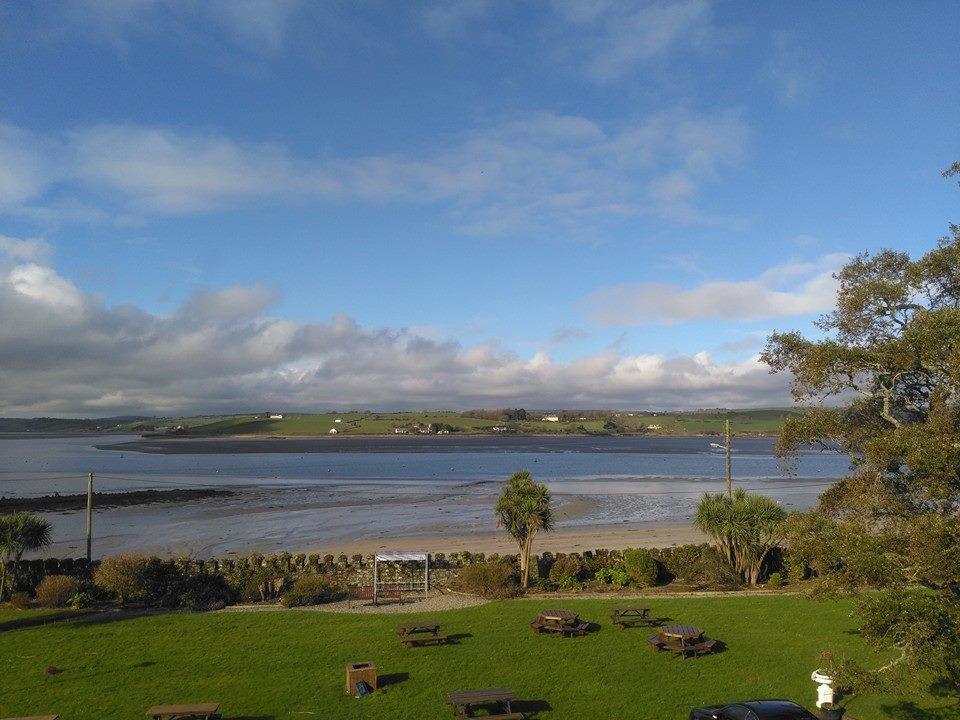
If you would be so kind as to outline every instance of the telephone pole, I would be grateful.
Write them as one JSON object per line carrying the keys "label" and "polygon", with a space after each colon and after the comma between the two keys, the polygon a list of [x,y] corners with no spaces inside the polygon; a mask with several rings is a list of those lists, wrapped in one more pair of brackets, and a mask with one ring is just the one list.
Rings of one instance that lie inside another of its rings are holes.
{"label": "telephone pole", "polygon": [[732,485],[731,462],[731,439],[730,422],[728,418],[725,422],[725,456],[727,496],[732,498]]}
{"label": "telephone pole", "polygon": [[86,521],[86,557],[88,562],[91,562],[92,552],[92,522],[93,500],[93,472],[88,473],[87,486]]}

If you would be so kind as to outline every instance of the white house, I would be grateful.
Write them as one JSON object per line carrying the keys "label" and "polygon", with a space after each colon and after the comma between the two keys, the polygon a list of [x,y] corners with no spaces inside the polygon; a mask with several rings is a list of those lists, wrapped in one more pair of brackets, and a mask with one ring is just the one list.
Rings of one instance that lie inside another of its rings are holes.
{"label": "white house", "polygon": [[339,431],[335,428],[331,428],[328,434],[337,434],[338,432]]}
{"label": "white house", "polygon": [[654,431],[661,430],[662,426],[658,424],[648,424],[650,425],[646,425],[646,430],[650,430]]}
{"label": "white house", "polygon": [[542,417],[542,421],[551,422],[559,422],[560,420],[559,416],[555,415],[547,415]]}
{"label": "white house", "polygon": [[283,415],[282,413],[274,413],[268,417],[272,420],[282,420],[284,416]]}
{"label": "white house", "polygon": [[339,424],[342,423],[342,419],[340,418],[336,418],[333,422]]}

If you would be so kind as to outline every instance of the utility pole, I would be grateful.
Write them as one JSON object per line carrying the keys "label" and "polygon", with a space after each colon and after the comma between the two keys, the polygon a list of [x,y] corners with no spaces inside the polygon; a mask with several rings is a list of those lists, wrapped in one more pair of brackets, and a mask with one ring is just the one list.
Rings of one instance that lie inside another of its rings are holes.
{"label": "utility pole", "polygon": [[725,424],[725,451],[726,477],[727,495],[732,498],[732,485],[731,462],[731,438],[730,423],[729,419],[726,419]]}
{"label": "utility pole", "polygon": [[92,555],[92,522],[93,500],[93,472],[88,473],[87,490],[86,521],[86,553],[87,561],[90,562]]}

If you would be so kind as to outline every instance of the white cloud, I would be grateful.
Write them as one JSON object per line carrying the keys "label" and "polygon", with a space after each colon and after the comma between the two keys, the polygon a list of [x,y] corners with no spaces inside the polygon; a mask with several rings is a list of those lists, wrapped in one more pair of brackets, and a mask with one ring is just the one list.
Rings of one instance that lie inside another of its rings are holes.
{"label": "white cloud", "polygon": [[52,251],[50,246],[46,241],[39,239],[21,239],[0,235],[0,260],[17,261],[43,261],[48,259]]}
{"label": "white cloud", "polygon": [[627,2],[623,0],[554,0],[553,5],[560,16],[580,30],[578,48],[585,56],[583,71],[595,80],[606,82],[621,78],[639,64],[663,56],[680,46],[687,49],[701,47],[708,43],[714,32],[711,15],[711,3],[707,0],[663,0],[648,2]]}
{"label": "white cloud", "polygon": [[787,105],[794,105],[809,95],[820,81],[824,70],[823,60],[799,42],[794,34],[780,31],[773,35],[773,50],[770,58],[761,69],[761,77],[773,85],[781,102]]}
{"label": "white cloud", "polygon": [[772,318],[808,315],[828,310],[835,303],[837,283],[832,274],[849,258],[841,254],[828,254],[813,262],[791,262],[771,267],[755,278],[739,281],[709,281],[690,288],[661,283],[626,284],[603,288],[591,294],[586,301],[592,319],[600,325],[640,325],[652,323],[676,323],[710,319],[733,321],[753,321]]}
{"label": "white cloud", "polygon": [[785,377],[773,376],[754,358],[732,363],[717,363],[704,353],[693,356],[633,355],[617,351],[601,352],[561,364],[542,351],[525,358],[490,342],[464,346],[457,341],[432,341],[405,329],[369,329],[342,315],[323,322],[295,322],[268,314],[275,295],[262,287],[233,287],[197,293],[171,315],[158,316],[130,306],[107,307],[49,267],[22,263],[0,278],[0,388],[0,415],[215,412],[274,407],[304,410],[337,407],[415,408],[520,405],[551,407],[678,407],[770,405],[789,402]]}
{"label": "white cloud", "polygon": [[679,110],[660,113],[612,128],[581,116],[535,113],[481,127],[431,146],[420,155],[387,155],[334,158],[296,158],[277,144],[242,142],[211,132],[195,132],[134,125],[102,125],[80,128],[61,136],[41,136],[8,126],[0,135],[0,158],[16,156],[20,164],[34,169],[28,182],[0,182],[0,209],[36,215],[55,212],[58,207],[95,208],[126,218],[136,215],[203,212],[249,202],[273,204],[356,201],[386,203],[441,204],[461,231],[481,235],[550,231],[580,233],[629,217],[648,215],[691,221],[702,219],[695,202],[699,189],[745,153],[750,131],[735,111],[700,116]]}

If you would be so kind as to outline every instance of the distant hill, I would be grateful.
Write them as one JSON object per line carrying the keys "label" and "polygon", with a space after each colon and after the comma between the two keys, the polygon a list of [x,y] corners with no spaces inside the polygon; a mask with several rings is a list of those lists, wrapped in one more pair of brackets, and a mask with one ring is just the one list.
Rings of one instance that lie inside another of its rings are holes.
{"label": "distant hill", "polygon": [[141,433],[151,435],[194,437],[210,437],[243,435],[269,436],[468,434],[555,434],[634,435],[718,435],[723,433],[725,419],[729,419],[734,434],[771,435],[778,432],[785,418],[802,411],[788,408],[769,409],[733,410],[717,409],[685,412],[571,411],[479,410],[460,412],[389,412],[357,411],[342,413],[270,413],[165,418],[138,416],[80,419],[42,418],[0,418],[0,433]]}
{"label": "distant hill", "polygon": [[120,417],[72,419],[47,417],[35,418],[0,418],[0,433],[65,433],[82,432],[86,433],[95,432],[115,431],[120,426],[128,426],[138,421],[146,420],[147,418],[132,416],[122,416]]}
{"label": "distant hill", "polygon": [[769,435],[778,433],[785,418],[800,413],[797,409],[777,408],[753,410],[717,410],[686,412],[568,411],[514,411],[420,412],[359,412],[306,414],[298,413],[233,415],[144,420],[128,424],[127,430],[161,435],[199,437],[248,435],[259,436],[376,435],[401,434],[584,434],[607,435],[719,435],[724,431],[724,420],[730,419],[732,432],[739,434]]}

